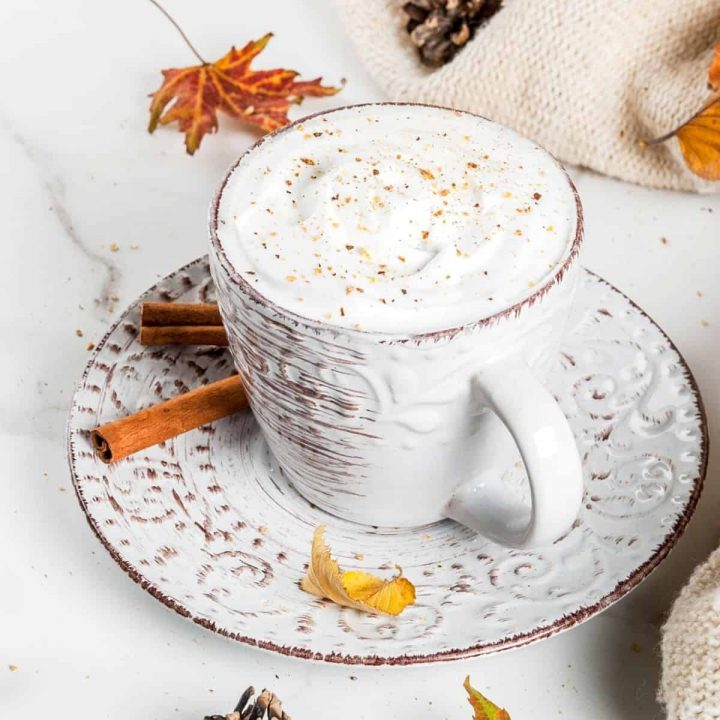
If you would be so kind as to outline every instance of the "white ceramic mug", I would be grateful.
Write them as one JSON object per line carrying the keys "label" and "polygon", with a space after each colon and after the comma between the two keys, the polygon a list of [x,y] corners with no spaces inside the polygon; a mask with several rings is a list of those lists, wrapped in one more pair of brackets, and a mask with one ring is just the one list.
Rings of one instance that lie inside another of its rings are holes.
{"label": "white ceramic mug", "polygon": [[[210,260],[218,301],[237,367],[245,382],[252,410],[274,456],[292,485],[313,504],[341,518],[377,526],[418,526],[450,517],[505,545],[520,547],[548,544],[568,530],[577,516],[583,492],[581,464],[572,432],[558,404],[541,382],[555,356],[580,275],[578,256],[583,234],[581,205],[577,193],[577,228],[563,259],[550,279],[524,300],[493,315],[453,329],[419,335],[388,334],[343,328],[300,316],[275,304],[249,284],[229,262],[217,233],[219,202],[233,166],[222,184],[210,209]],[[517,445],[529,476],[531,504],[524,503],[499,479],[513,442]]]}

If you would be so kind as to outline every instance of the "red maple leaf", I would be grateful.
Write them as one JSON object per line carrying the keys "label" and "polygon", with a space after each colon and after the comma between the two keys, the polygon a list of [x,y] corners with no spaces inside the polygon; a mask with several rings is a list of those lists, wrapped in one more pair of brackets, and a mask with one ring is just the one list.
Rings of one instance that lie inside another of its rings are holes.
{"label": "red maple leaf", "polygon": [[177,122],[179,130],[184,132],[187,152],[192,155],[198,148],[205,134],[216,132],[218,128],[218,111],[239,118],[268,132],[287,124],[289,120],[287,113],[291,104],[298,104],[307,96],[326,96],[336,94],[340,88],[321,85],[321,78],[308,81],[297,81],[298,73],[288,69],[253,70],[250,66],[255,57],[265,48],[273,34],[269,33],[258,40],[249,42],[239,51],[233,46],[228,53],[214,63],[203,62],[191,67],[163,70],[164,80],[162,85],[151,97],[149,132],[153,132],[159,124],[164,125]]}

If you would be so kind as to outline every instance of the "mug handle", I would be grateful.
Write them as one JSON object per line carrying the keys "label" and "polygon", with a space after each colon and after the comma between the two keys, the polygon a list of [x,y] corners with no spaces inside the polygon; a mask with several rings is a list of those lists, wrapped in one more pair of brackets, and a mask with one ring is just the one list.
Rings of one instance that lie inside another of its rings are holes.
{"label": "mug handle", "polygon": [[[447,516],[505,546],[523,548],[549,544],[570,529],[579,512],[583,494],[582,467],[574,436],[566,419],[555,399],[533,374],[525,363],[504,367],[492,366],[473,377],[473,395],[480,405],[491,410],[480,417],[479,437],[482,443],[480,450],[482,467],[471,479],[456,489],[446,507]],[[531,505],[527,506],[503,481],[501,475],[511,454],[513,441],[519,450],[529,478]]]}

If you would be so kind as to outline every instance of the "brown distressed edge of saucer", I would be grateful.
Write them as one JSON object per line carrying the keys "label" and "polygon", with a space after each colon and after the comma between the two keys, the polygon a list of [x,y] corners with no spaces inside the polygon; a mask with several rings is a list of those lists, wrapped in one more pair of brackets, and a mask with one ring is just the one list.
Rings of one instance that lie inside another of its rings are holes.
{"label": "brown distressed edge of saucer", "polygon": [[130,312],[161,285],[178,273],[188,270],[201,263],[208,263],[204,256],[179,268],[159,281],[128,306],[98,344],[88,362],[74,394],[66,429],[69,467],[75,492],[86,519],[94,533],[110,555],[132,580],[171,610],[213,632],[244,644],[295,658],[355,666],[403,666],[465,659],[524,646],[552,636],[575,626],[606,609],[637,586],[664,560],[682,535],[693,515],[702,491],[707,470],[709,446],[707,417],[697,383],[684,357],[662,328],[631,299],[606,280],[589,270],[584,270],[621,296],[636,310],[657,328],[665,340],[678,356],[698,411],[702,434],[700,463],[692,494],[673,526],[650,558],[625,579],[617,583],[614,589],[592,605],[584,607],[545,626],[492,643],[484,643],[463,649],[451,649],[427,655],[407,655],[396,657],[345,655],[338,653],[322,654],[298,647],[290,647],[233,633],[217,626],[210,620],[195,616],[180,603],[163,593],[120,555],[112,544],[108,542],[89,513],[76,476],[74,444],[71,439],[71,423],[76,405],[75,397],[86,378],[95,359],[110,336]]}
{"label": "brown distressed edge of saucer", "polygon": [[401,107],[424,107],[458,113],[495,123],[484,116],[464,110],[427,103],[387,101],[362,103],[336,107],[304,116],[263,136],[237,158],[226,172],[212,199],[209,213],[210,241],[213,251],[224,271],[232,280],[253,302],[272,311],[276,315],[308,330],[377,337],[381,343],[417,343],[450,339],[463,332],[496,324],[509,317],[518,317],[524,309],[532,306],[539,301],[552,289],[561,283],[564,277],[578,259],[584,236],[584,219],[582,203],[578,191],[564,166],[555,156],[542,146],[534,143],[538,147],[552,159],[564,174],[575,199],[576,209],[576,222],[575,235],[567,255],[551,277],[529,295],[518,302],[483,318],[453,327],[399,337],[390,333],[354,329],[315,320],[296,313],[277,304],[261,293],[245,279],[230,261],[218,236],[219,211],[222,195],[233,173],[245,157],[273,137],[313,118],[356,107],[396,106]]}

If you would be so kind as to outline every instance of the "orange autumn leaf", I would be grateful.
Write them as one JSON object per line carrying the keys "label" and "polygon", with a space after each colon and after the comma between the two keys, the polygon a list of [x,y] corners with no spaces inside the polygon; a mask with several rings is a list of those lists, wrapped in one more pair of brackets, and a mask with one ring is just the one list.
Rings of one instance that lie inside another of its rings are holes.
{"label": "orange autumn leaf", "polygon": [[340,88],[323,86],[320,78],[308,81],[297,81],[298,72],[286,69],[252,70],[251,63],[263,50],[273,35],[269,33],[258,40],[249,42],[240,51],[233,46],[228,53],[214,63],[205,62],[191,67],[163,70],[164,82],[151,97],[149,132],[153,132],[158,126],[177,122],[180,130],[184,132],[187,152],[192,155],[198,148],[205,134],[217,132],[219,111],[270,132],[288,123],[287,113],[291,104],[298,104],[307,96],[326,96],[335,94]]}
{"label": "orange autumn leaf", "polygon": [[464,683],[464,687],[468,694],[468,701],[474,711],[474,715],[473,720],[511,720],[510,716],[506,710],[499,707],[493,703],[471,686],[469,676],[467,676]]}
{"label": "orange autumn leaf", "polygon": [[408,606],[415,602],[415,589],[411,582],[404,577],[400,568],[397,576],[390,580],[385,580],[361,571],[342,571],[337,561],[333,559],[329,548],[324,539],[324,527],[320,526],[314,533],[310,562],[306,576],[301,583],[301,588],[308,593],[331,600],[337,604],[362,611],[398,615]]}
{"label": "orange autumn leaf", "polygon": [[675,131],[683,157],[691,170],[699,176],[712,181],[720,180],[720,92],[700,112]]}
{"label": "orange autumn leaf", "polygon": [[718,42],[708,72],[708,82],[711,88],[716,91],[720,89],[720,42]]}
{"label": "orange autumn leaf", "polygon": [[708,72],[708,80],[712,93],[699,111],[676,129],[654,140],[642,142],[643,147],[660,143],[677,136],[680,149],[687,165],[693,173],[705,179],[713,181],[720,180],[720,41],[715,50]]}

